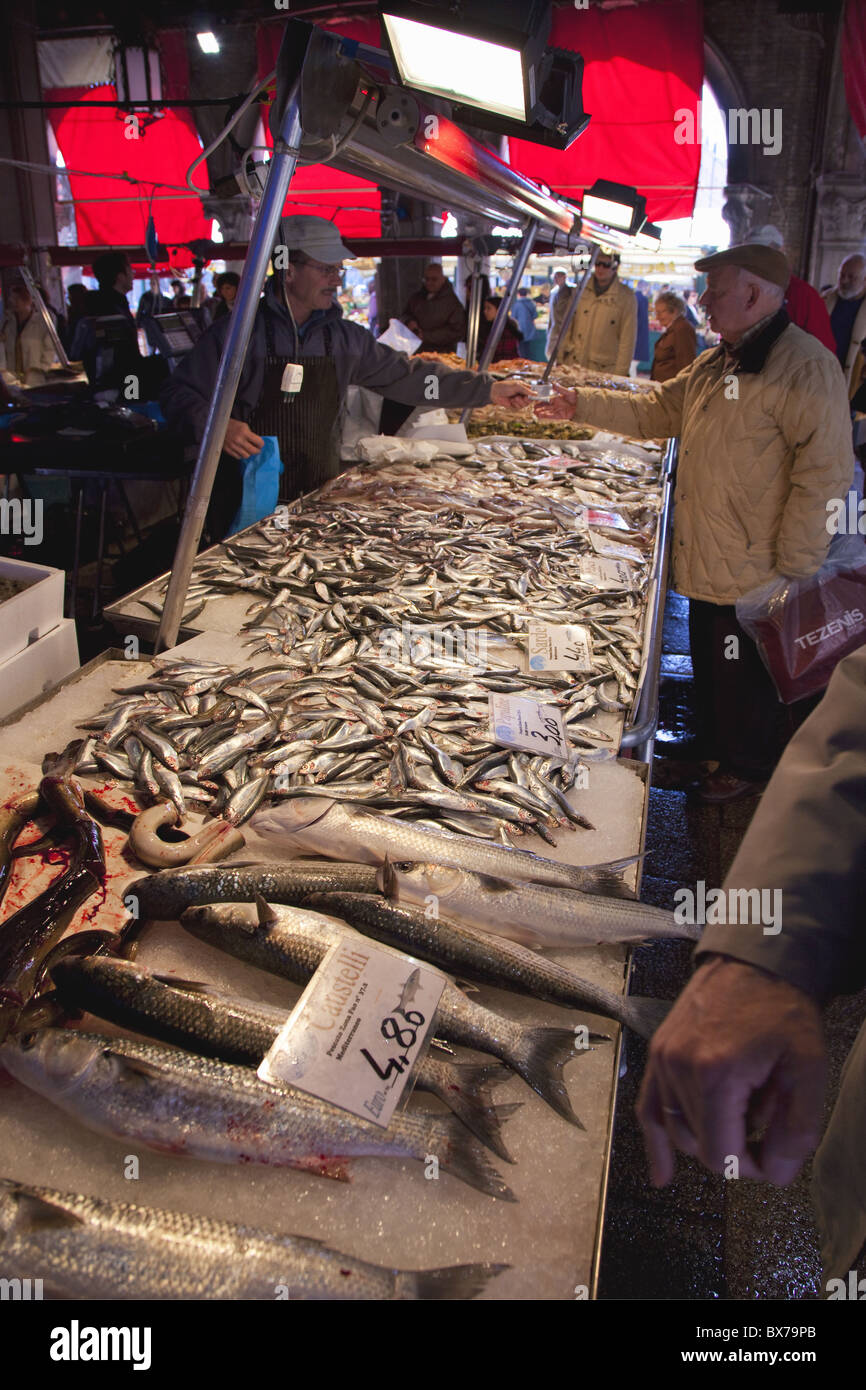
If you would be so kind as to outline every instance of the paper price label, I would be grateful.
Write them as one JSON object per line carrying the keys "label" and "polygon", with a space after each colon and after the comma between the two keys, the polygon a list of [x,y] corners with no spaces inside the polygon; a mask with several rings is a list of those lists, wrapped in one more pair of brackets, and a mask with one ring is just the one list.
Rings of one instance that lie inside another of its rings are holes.
{"label": "paper price label", "polygon": [[561,715],[556,706],[545,705],[527,697],[492,693],[489,697],[491,734],[495,741],[504,745],[537,753],[541,752],[568,760],[571,756],[571,748],[563,727]]}
{"label": "paper price label", "polygon": [[436,969],[357,934],[348,933],[330,949],[256,1072],[262,1080],[298,1088],[385,1128],[389,1124],[432,1027],[446,977]]}
{"label": "paper price label", "polygon": [[633,585],[633,571],[628,563],[618,558],[606,558],[596,555],[581,556],[579,574],[582,582],[592,584],[601,589],[630,589]]}
{"label": "paper price label", "polygon": [[590,528],[588,532],[591,544],[596,554],[607,558],[622,559],[636,563],[644,562],[645,558],[635,547],[627,545],[623,540],[602,536],[596,531]]}
{"label": "paper price label", "polygon": [[593,658],[591,638],[588,628],[578,625],[554,625],[531,619],[528,624],[528,669],[535,671],[564,671],[591,672],[593,668]]}
{"label": "paper price label", "polygon": [[629,531],[632,529],[628,522],[617,512],[595,508],[588,508],[587,519],[589,526]]}

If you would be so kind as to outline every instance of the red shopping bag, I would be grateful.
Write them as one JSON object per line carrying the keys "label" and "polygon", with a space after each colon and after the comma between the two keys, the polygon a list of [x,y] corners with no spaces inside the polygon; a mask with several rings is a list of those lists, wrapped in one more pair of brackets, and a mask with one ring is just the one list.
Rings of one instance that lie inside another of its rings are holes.
{"label": "red shopping bag", "polygon": [[838,661],[866,642],[866,560],[851,564],[852,552],[848,545],[837,560],[831,559],[810,579],[774,581],[744,596],[736,604],[738,620],[755,642],[782,702],[789,704],[825,688]]}

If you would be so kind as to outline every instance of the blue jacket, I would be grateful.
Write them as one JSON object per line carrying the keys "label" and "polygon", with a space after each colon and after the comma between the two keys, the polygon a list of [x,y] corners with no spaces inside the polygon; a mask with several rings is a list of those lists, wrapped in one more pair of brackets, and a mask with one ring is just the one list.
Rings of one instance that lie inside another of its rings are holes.
{"label": "blue jacket", "polygon": [[[422,408],[478,406],[488,404],[493,378],[486,374],[451,370],[434,361],[408,357],[376,341],[369,330],[344,318],[339,304],[325,311],[314,313],[299,331],[299,358],[325,355],[324,326],[329,325],[340,394],[344,403],[348,385],[359,385],[404,404]],[[169,378],[160,395],[160,404],[169,424],[189,442],[198,443],[202,437],[225,337],[232,321],[228,315],[213,324]],[[277,354],[294,360],[295,336],[290,314],[270,283],[257,313],[232,412],[234,418],[248,420],[263,391],[266,344],[263,311],[265,302],[273,315],[274,345]],[[437,395],[431,397],[430,376],[438,378]]]}

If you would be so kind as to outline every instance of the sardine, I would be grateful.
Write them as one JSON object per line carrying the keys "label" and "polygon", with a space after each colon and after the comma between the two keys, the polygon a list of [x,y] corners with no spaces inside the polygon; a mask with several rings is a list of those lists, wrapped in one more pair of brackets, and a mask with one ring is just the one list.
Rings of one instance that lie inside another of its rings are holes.
{"label": "sardine", "polygon": [[6,1279],[38,1279],[53,1298],[84,1301],[124,1300],[145,1301],[273,1301],[278,1295],[293,1301],[353,1301],[466,1300],[474,1298],[490,1280],[510,1266],[503,1264],[479,1263],[414,1271],[387,1269],[334,1250],[318,1239],[275,1233],[183,1212],[144,1207],[0,1179],[0,1266]]}
{"label": "sardine", "polygon": [[424,1160],[427,1154],[437,1154],[441,1168],[486,1193],[509,1201],[515,1198],[478,1143],[454,1116],[437,1117],[405,1110],[394,1116],[387,1130],[300,1092],[262,1082],[250,1069],[204,1058],[172,1047],[48,1027],[0,1046],[0,1061],[12,1075],[88,1127],[113,1138],[141,1143],[158,1151],[224,1163],[262,1163],[274,1167],[289,1167],[348,1181],[348,1159],[376,1155]]}

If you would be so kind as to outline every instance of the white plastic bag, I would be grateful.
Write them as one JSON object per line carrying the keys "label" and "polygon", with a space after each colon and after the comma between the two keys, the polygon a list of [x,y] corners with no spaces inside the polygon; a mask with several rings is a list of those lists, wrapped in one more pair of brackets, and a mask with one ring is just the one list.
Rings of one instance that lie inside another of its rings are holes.
{"label": "white plastic bag", "polygon": [[399,319],[391,318],[388,329],[378,337],[377,341],[398,351],[404,352],[410,355],[420,347],[422,340],[410,330]]}

